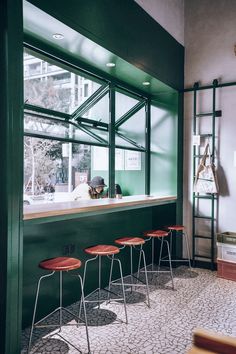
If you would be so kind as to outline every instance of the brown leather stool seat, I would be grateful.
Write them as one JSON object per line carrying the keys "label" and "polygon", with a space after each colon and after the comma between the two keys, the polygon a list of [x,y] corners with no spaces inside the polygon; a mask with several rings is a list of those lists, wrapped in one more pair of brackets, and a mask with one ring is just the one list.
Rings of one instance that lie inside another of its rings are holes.
{"label": "brown leather stool seat", "polygon": [[169,236],[169,233],[167,231],[161,230],[150,230],[152,231],[147,231],[143,234],[147,237],[157,237],[157,238],[161,237],[165,237]]}
{"label": "brown leather stool seat", "polygon": [[[63,315],[62,310],[68,313],[76,319],[77,321],[75,325],[78,327],[80,323],[79,320],[81,320],[85,325],[87,341],[88,349],[90,354],[90,346],[88,332],[87,319],[85,305],[83,285],[82,277],[78,274],[73,274],[80,281],[81,291],[81,306],[83,306],[84,314],[84,319],[82,319],[63,306],[62,302],[63,294],[63,273],[78,269],[82,266],[82,262],[79,259],[70,257],[56,257],[43,260],[38,264],[39,267],[50,272],[49,274],[42,275],[38,281],[37,290],[35,300],[33,315],[30,333],[27,353],[30,353],[34,328],[51,327],[49,328],[55,327],[59,328],[60,333],[62,326],[68,324],[63,324]],[[40,321],[35,322],[38,300],[41,283],[43,279],[53,276],[55,273],[59,273],[59,306],[53,311],[44,317]],[[57,312],[59,310],[59,323],[51,324],[43,323],[44,320]],[[66,340],[68,343],[70,341]]]}
{"label": "brown leather stool seat", "polygon": [[171,226],[168,226],[167,229],[171,231],[184,231],[185,229],[186,228],[182,225],[175,225]]}
{"label": "brown leather stool seat", "polygon": [[46,270],[57,271],[68,271],[80,268],[82,264],[82,263],[79,259],[67,257],[57,257],[55,258],[47,259],[42,261],[39,263],[39,267]]}
{"label": "brown leather stool seat", "polygon": [[126,246],[136,246],[145,244],[145,240],[143,238],[137,237],[121,237],[123,238],[116,239],[115,242],[116,244]]}
{"label": "brown leather stool seat", "polygon": [[98,256],[106,256],[118,254],[120,251],[118,247],[111,245],[97,245],[84,249],[84,251],[88,254]]}

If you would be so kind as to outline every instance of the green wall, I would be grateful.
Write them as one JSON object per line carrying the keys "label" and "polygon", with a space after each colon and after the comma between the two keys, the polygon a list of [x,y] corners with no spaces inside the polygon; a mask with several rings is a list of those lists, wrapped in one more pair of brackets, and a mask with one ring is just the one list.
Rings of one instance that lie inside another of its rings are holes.
{"label": "green wall", "polygon": [[22,159],[23,153],[23,123],[22,115],[23,91],[23,57],[22,48],[23,34],[22,11],[22,4],[20,0],[3,0],[0,4],[0,94],[0,135],[1,169],[0,180],[1,184],[0,195],[1,204],[0,221],[0,332],[0,354],[14,354],[19,352],[21,332],[22,284],[22,253],[23,237],[21,225],[22,213],[22,209],[23,163]]}
{"label": "green wall", "polygon": [[[24,250],[23,305],[23,328],[29,325],[32,317],[33,305],[37,282],[40,276],[46,273],[37,267],[38,263],[42,260],[56,256],[66,254],[65,246],[71,244],[75,246],[75,250],[70,256],[77,257],[84,261],[89,258],[83,251],[84,248],[97,244],[113,244],[115,238],[126,236],[133,236],[142,235],[143,231],[175,223],[176,208],[175,203],[166,205],[118,212],[69,220],[37,224],[37,220],[34,224],[24,223]],[[56,299],[58,295],[58,277],[53,279],[45,281],[40,298],[38,316],[43,316],[50,310],[57,306]],[[80,297],[79,286],[79,282],[76,288],[77,279],[67,276],[64,277],[65,283],[65,293],[64,291],[65,306],[75,301]],[[97,263],[94,262],[88,269],[88,282],[85,288],[85,292],[89,293],[97,287]],[[129,272],[129,264],[126,257],[130,255],[126,251],[122,251],[120,257],[123,261],[124,273]],[[105,259],[103,265],[104,274],[103,285],[107,285],[109,273],[109,262]],[[145,247],[148,264],[150,262],[150,242]],[[82,274],[83,269],[82,267],[80,274]]]}
{"label": "green wall", "polygon": [[177,187],[178,145],[178,105],[173,98],[172,105],[162,105],[157,102],[152,104],[151,111],[151,178],[150,193],[158,196],[177,195]]}
{"label": "green wall", "polygon": [[130,195],[144,195],[145,193],[145,155],[142,151],[141,154],[141,170],[131,170],[115,171],[115,180],[121,187],[123,196]]}

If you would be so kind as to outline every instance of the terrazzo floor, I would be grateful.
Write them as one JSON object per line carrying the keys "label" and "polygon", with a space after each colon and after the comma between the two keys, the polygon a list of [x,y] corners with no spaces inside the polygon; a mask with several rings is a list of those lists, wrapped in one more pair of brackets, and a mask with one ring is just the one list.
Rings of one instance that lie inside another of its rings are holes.
{"label": "terrazzo floor", "polygon": [[[236,282],[221,279],[216,277],[216,272],[195,268],[191,273],[185,265],[174,269],[174,276],[175,290],[172,290],[170,278],[167,274],[160,274],[158,278],[149,272],[150,302],[150,308],[145,304],[146,298],[145,288],[135,288],[132,293],[127,292],[127,299],[128,324],[125,323],[124,307],[122,302],[102,303],[99,310],[95,304],[88,304],[87,314],[89,327],[89,334],[92,354],[154,354],[185,354],[191,346],[192,332],[196,327],[200,327],[213,330],[223,334],[236,336]],[[58,330],[47,334],[40,329],[35,330],[31,352],[35,354],[44,353],[67,353],[72,354],[88,352],[85,331],[85,326],[64,326],[60,334],[57,334]],[[27,352],[26,350],[29,333],[29,328],[22,332],[22,354]],[[78,311],[78,303],[69,307],[73,311]],[[73,319],[67,318],[70,323],[75,323]]]}

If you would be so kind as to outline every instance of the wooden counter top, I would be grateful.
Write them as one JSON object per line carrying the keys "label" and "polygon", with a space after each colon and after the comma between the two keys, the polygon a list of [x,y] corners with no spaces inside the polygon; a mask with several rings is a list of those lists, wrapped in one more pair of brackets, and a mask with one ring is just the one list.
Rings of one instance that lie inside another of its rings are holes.
{"label": "wooden counter top", "polygon": [[131,196],[121,198],[123,199],[108,198],[96,200],[84,200],[42,204],[40,205],[28,205],[24,206],[24,221],[37,220],[41,222],[53,221],[79,217],[84,216],[95,215],[93,214],[112,212],[120,210],[132,209],[145,207],[166,204],[175,202],[177,198],[176,196],[160,197],[140,195],[135,196]]}

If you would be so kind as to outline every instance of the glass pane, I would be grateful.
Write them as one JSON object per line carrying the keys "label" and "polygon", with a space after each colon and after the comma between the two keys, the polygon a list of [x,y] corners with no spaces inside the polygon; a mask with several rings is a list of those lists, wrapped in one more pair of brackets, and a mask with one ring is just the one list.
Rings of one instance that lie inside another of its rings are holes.
{"label": "glass pane", "polygon": [[[120,133],[124,136],[130,139],[143,147],[145,147],[145,109],[143,108],[139,110],[139,111],[126,121],[120,126],[119,125],[118,132]],[[119,145],[126,146],[128,145],[123,142],[123,143],[120,141]],[[119,140],[116,136],[116,145],[118,145],[118,140]]]}
{"label": "glass pane", "polygon": [[116,120],[118,119],[126,113],[140,101],[137,99],[132,98],[126,95],[119,92],[116,92],[115,95],[116,104],[115,105],[115,114]]}
{"label": "glass pane", "polygon": [[115,145],[118,146],[125,147],[134,148],[135,146],[129,142],[125,140],[121,137],[120,137],[117,135],[116,134],[115,141]]}
{"label": "glass pane", "polygon": [[100,84],[80,75],[76,75],[75,73],[65,70],[58,66],[36,57],[29,53],[25,49],[24,56],[24,101],[29,104],[36,105],[45,108],[71,114],[73,112],[90,96],[102,85]]}
{"label": "glass pane", "polygon": [[[91,167],[91,178],[95,177],[96,176],[100,176],[105,179],[104,180],[106,185],[108,186],[109,184],[109,153],[108,148],[104,147],[92,146],[91,149],[91,162],[92,160]],[[105,188],[105,193],[108,193],[108,188],[109,187]]]}
{"label": "glass pane", "polygon": [[178,108],[176,105],[176,111],[172,111],[162,108],[152,106],[151,109],[151,194],[162,196],[175,196],[177,193],[177,116]]}
{"label": "glass pane", "polygon": [[121,188],[123,196],[136,195],[145,195],[145,153],[137,151],[126,150],[122,149],[116,149],[115,158],[115,166],[116,170],[115,177],[115,183],[119,184]]}
{"label": "glass pane", "polygon": [[95,105],[82,115],[83,118],[86,118],[98,121],[105,123],[109,123],[109,97],[108,92],[104,97],[99,100]]}
{"label": "glass pane", "polygon": [[90,135],[88,131],[83,131],[75,126],[66,122],[55,121],[48,118],[42,118],[36,117],[26,114],[25,113],[24,126],[24,131],[28,133],[37,133],[48,137],[61,138],[72,139],[86,142],[87,143],[102,143],[103,141],[98,140],[91,134],[95,134],[104,139],[104,144],[108,139],[108,133],[105,131],[101,131],[93,129],[90,129],[91,133]]}
{"label": "glass pane", "polygon": [[75,195],[74,190],[77,186],[90,180],[91,176],[91,147],[87,145],[81,144],[64,143],[58,141],[40,138],[26,137],[24,139],[24,205],[44,204],[57,202],[72,201],[75,199]]}

